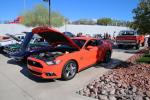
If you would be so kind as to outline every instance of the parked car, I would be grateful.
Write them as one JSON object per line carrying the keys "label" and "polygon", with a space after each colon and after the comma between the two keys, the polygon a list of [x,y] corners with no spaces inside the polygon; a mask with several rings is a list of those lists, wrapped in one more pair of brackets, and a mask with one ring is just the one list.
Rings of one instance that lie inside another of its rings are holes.
{"label": "parked car", "polygon": [[0,46],[1,50],[3,50],[5,46],[12,44],[21,43],[22,39],[23,40],[25,36],[25,34],[15,34],[17,35],[6,34],[7,39],[6,37],[6,39],[2,39],[0,42]]}
{"label": "parked car", "polygon": [[11,37],[5,36],[0,36],[0,41],[2,41],[10,38]]}
{"label": "parked car", "polygon": [[119,34],[116,38],[116,43],[118,46],[120,48],[124,46],[131,46],[137,48],[135,49],[139,49],[141,44],[143,47],[145,43],[145,37],[143,35],[139,35],[136,31],[132,30],[123,30],[122,32],[121,30]]}
{"label": "parked car", "polygon": [[[23,41],[24,40],[21,40],[18,38],[15,39],[15,37],[13,37],[17,42],[18,40],[18,43],[12,44],[11,44],[4,46],[4,49],[3,50],[5,53],[11,55],[9,54],[13,53],[20,48]],[[30,42],[30,46],[34,45],[35,44],[36,46],[37,42],[41,42],[39,41],[43,42],[45,41],[40,39],[42,38],[37,37],[33,37]]]}
{"label": "parked car", "polygon": [[76,37],[75,36],[73,33],[69,32],[63,32],[65,35],[72,38],[72,37]]}
{"label": "parked car", "polygon": [[46,27],[38,27],[32,30],[33,35],[34,34],[38,34],[39,35],[49,43],[54,45],[51,46],[54,47],[50,50],[48,50],[45,52],[37,53],[28,57],[27,62],[29,71],[34,75],[43,78],[48,79],[52,79],[61,78],[65,80],[69,80],[73,78],[76,74],[78,72],[88,67],[89,66],[94,64],[98,62],[109,62],[111,58],[112,49],[111,44],[110,44],[107,42],[100,39],[95,38],[81,37],[76,37],[72,39],[69,38],[62,33],[52,28]]}
{"label": "parked car", "polygon": [[31,32],[27,33],[26,32],[26,36],[25,38],[21,44],[17,44],[11,45],[6,47],[4,51],[8,53],[10,57],[18,61],[24,60],[28,59],[26,58],[32,54],[37,53],[44,51],[48,51],[47,50],[51,49],[51,47],[48,43],[44,41],[45,40],[41,38],[37,35],[35,35]]}

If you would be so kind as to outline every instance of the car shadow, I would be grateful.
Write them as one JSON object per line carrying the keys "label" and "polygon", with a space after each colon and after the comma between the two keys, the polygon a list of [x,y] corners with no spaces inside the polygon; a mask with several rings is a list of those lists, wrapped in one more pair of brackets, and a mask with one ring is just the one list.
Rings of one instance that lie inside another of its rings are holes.
{"label": "car shadow", "polygon": [[140,47],[140,49],[130,48],[132,47],[128,48],[120,48],[122,49],[117,48],[113,48],[114,51],[127,53],[133,54],[137,53],[147,47]]}
{"label": "car shadow", "polygon": [[35,76],[30,73],[27,67],[27,63],[24,61],[25,62],[20,61],[16,61],[12,59],[11,59],[6,62],[9,64],[17,65],[22,68],[20,71],[21,75],[22,74],[29,79],[38,83],[44,83],[51,82],[55,82],[55,80],[53,79],[43,79]]}
{"label": "car shadow", "polygon": [[104,63],[102,62],[95,65],[94,67],[97,68],[103,67],[107,69],[115,69],[122,68],[126,68],[134,64],[128,62],[117,59],[110,59],[112,60],[108,63]]}
{"label": "car shadow", "polygon": [[101,62],[96,64],[95,66],[96,68],[103,67],[107,69],[112,69],[117,68],[115,67],[123,62],[123,61],[116,59],[110,59],[112,60],[108,63],[105,63]]}
{"label": "car shadow", "polygon": [[6,57],[10,58],[8,54],[3,51],[0,50],[0,54]]}

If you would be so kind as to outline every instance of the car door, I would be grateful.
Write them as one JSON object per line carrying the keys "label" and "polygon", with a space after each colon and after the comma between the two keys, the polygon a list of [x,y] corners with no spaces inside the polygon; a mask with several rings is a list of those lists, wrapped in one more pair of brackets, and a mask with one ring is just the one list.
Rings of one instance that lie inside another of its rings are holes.
{"label": "car door", "polygon": [[97,62],[103,61],[104,55],[105,57],[105,53],[104,50],[105,52],[105,47],[103,41],[101,40],[97,40],[98,44],[98,48],[97,57]]}
{"label": "car door", "polygon": [[84,48],[81,50],[83,62],[82,62],[84,66],[82,67],[86,67],[96,63],[97,59],[98,48],[97,44],[97,40],[92,40],[88,41]]}

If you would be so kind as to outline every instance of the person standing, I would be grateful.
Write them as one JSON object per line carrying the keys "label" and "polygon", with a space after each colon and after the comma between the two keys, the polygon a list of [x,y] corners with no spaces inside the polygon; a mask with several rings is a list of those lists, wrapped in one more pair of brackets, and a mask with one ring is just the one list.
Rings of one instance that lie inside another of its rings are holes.
{"label": "person standing", "polygon": [[115,40],[115,36],[116,32],[114,30],[113,37],[114,41]]}

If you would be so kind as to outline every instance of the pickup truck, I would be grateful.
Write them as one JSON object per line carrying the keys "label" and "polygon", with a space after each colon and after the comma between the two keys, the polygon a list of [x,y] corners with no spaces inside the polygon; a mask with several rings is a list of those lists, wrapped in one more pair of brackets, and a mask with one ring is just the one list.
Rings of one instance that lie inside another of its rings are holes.
{"label": "pickup truck", "polygon": [[118,36],[116,38],[116,43],[119,49],[120,48],[121,48],[125,46],[128,47],[135,47],[137,49],[141,48],[140,47],[140,46],[144,46],[145,42],[145,37],[142,35],[140,35],[136,32],[138,31],[130,30],[122,30],[124,31],[120,31]]}

